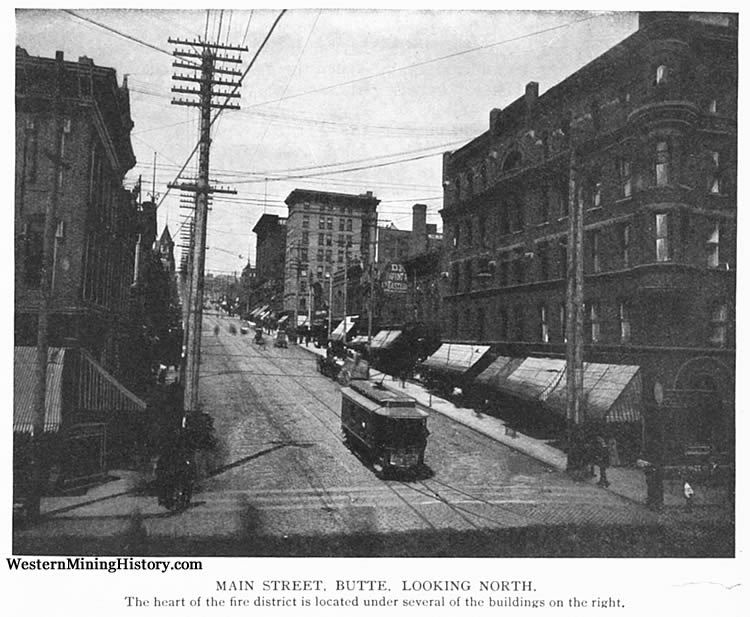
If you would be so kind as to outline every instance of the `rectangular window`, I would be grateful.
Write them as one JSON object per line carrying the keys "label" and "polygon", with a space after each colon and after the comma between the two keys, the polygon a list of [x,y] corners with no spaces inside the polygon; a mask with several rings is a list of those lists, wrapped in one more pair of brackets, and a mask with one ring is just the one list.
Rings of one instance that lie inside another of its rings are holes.
{"label": "rectangular window", "polygon": [[712,226],[711,232],[706,243],[706,254],[707,266],[711,268],[718,268],[720,261],[720,224],[716,221]]}
{"label": "rectangular window", "polygon": [[344,252],[343,250],[339,250],[338,253],[338,261],[339,263],[343,263],[344,259]]}
{"label": "rectangular window", "polygon": [[630,267],[630,253],[631,231],[631,226],[628,222],[621,225],[619,229],[620,235],[620,247],[622,263],[622,267],[626,268]]}
{"label": "rectangular window", "polygon": [[303,231],[302,234],[302,244],[306,246],[309,245],[309,231]]}
{"label": "rectangular window", "polygon": [[597,273],[601,272],[600,238],[600,234],[599,230],[593,230],[589,232],[589,246],[592,272]]}
{"label": "rectangular window", "polygon": [[708,108],[708,113],[713,114],[717,114],[718,110],[718,104],[717,99],[712,99],[709,101]]}
{"label": "rectangular window", "polygon": [[339,218],[339,231],[344,231],[345,229],[345,220],[347,220],[343,218]]}
{"label": "rectangular window", "polygon": [[500,286],[504,287],[509,284],[509,261],[508,254],[502,254],[499,263],[499,282]]}
{"label": "rectangular window", "polygon": [[318,261],[323,261],[324,255],[324,250],[322,249],[318,249],[316,255],[317,262]]}
{"label": "rectangular window", "polygon": [[546,305],[543,304],[539,306],[540,337],[541,343],[549,343],[549,328],[547,318],[547,312]]}
{"label": "rectangular window", "polygon": [[540,203],[539,222],[544,223],[549,221],[549,209],[550,191],[548,186],[544,186],[541,188]]}
{"label": "rectangular window", "polygon": [[722,191],[720,154],[718,151],[711,151],[711,170],[709,178],[709,191],[714,194],[720,194]]}
{"label": "rectangular window", "polygon": [[599,308],[597,303],[588,303],[586,312],[589,320],[590,336],[590,343],[598,343],[601,339],[601,327],[599,313]]}
{"label": "rectangular window", "polygon": [[308,249],[306,248],[302,248],[300,254],[301,252],[300,258],[304,265],[305,264],[309,261],[308,256]]}
{"label": "rectangular window", "polygon": [[567,182],[561,182],[557,189],[557,196],[559,215],[560,218],[566,218],[569,214],[569,193],[568,186]]}
{"label": "rectangular window", "polygon": [[319,229],[324,230],[325,228],[325,217],[321,216],[319,219]]}
{"label": "rectangular window", "polygon": [[319,233],[318,236],[318,246],[324,246],[325,244],[325,234],[321,233]]}
{"label": "rectangular window", "polygon": [[331,263],[332,261],[332,250],[330,249],[326,249],[325,254],[325,260],[326,262]]}
{"label": "rectangular window", "polygon": [[561,339],[563,342],[567,342],[567,318],[566,307],[564,303],[560,303],[558,312],[559,318],[559,330],[561,334]]}
{"label": "rectangular window", "polygon": [[453,229],[453,246],[456,250],[457,249],[459,248],[460,240],[460,225],[455,225]]}
{"label": "rectangular window", "polygon": [[656,260],[659,262],[663,262],[670,261],[671,257],[669,241],[669,215],[666,213],[661,213],[655,215],[656,227]]}
{"label": "rectangular window", "polygon": [[666,141],[659,141],[656,145],[656,163],[655,167],[656,181],[656,186],[665,186],[669,184],[670,180],[670,156],[669,143]]}
{"label": "rectangular window", "polygon": [[537,244],[537,252],[539,267],[539,280],[544,281],[548,280],[550,276],[549,244],[546,242],[541,242]]}
{"label": "rectangular window", "polygon": [[622,196],[626,198],[632,196],[632,166],[630,160],[621,159],[619,162],[619,173]]}
{"label": "rectangular window", "polygon": [[353,228],[353,223],[352,219],[347,219],[346,226],[346,231],[347,231],[351,232]]}
{"label": "rectangular window", "polygon": [[329,217],[331,216],[327,217],[327,228],[328,230],[332,230],[333,228],[333,217]]}
{"label": "rectangular window", "polygon": [[709,341],[711,345],[722,347],[727,346],[728,308],[726,304],[719,304],[714,307],[712,311],[710,325],[710,332]]}
{"label": "rectangular window", "polygon": [[309,229],[310,225],[310,219],[309,215],[305,214],[304,213],[302,220],[302,228],[305,229]]}
{"label": "rectangular window", "polygon": [[624,344],[629,343],[631,339],[631,326],[629,306],[625,301],[621,301],[618,308],[620,331],[620,342]]}
{"label": "rectangular window", "polygon": [[44,254],[43,252],[44,216],[33,216],[25,225],[23,241],[24,253],[24,281],[27,286],[31,288],[39,288],[41,284],[41,278]]}

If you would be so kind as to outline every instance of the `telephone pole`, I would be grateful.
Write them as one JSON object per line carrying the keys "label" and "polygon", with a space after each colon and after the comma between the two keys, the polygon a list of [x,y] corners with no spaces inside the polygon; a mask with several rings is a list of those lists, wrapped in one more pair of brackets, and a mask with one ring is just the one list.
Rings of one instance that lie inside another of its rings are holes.
{"label": "telephone pole", "polygon": [[[225,67],[225,63],[241,64],[240,55],[227,55],[229,51],[242,52],[248,49],[197,40],[189,41],[169,38],[169,43],[181,46],[172,53],[179,59],[173,62],[173,67],[190,71],[173,75],[174,80],[198,84],[198,87],[172,86],[172,92],[194,96],[198,99],[172,99],[172,104],[198,107],[200,112],[199,168],[197,181],[190,183],[182,183],[169,186],[196,193],[195,208],[187,318],[186,362],[182,381],[184,385],[184,413],[198,411],[198,389],[203,308],[206,235],[209,193],[237,193],[231,190],[210,187],[209,180],[210,130],[213,122],[211,116],[212,109],[239,109],[239,105],[228,102],[241,96],[238,92],[242,75],[241,71]],[[215,102],[216,97],[224,100]]]}
{"label": "telephone pole", "polygon": [[579,184],[578,173],[579,162],[575,146],[571,137],[570,149],[568,195],[568,232],[566,310],[566,370],[567,402],[566,416],[568,424],[568,454],[567,467],[569,471],[578,471],[584,467],[584,444],[583,425],[585,421],[585,402],[583,398],[583,310],[583,275],[583,198]]}

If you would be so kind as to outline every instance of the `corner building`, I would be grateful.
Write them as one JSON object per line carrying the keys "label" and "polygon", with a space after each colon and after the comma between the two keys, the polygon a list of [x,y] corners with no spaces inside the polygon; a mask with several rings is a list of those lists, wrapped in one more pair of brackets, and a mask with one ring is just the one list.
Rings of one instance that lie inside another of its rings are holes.
{"label": "corner building", "polygon": [[639,366],[641,371],[645,443],[675,459],[697,445],[721,452],[733,451],[734,432],[737,127],[737,16],[728,14],[640,13],[638,31],[540,96],[537,82],[528,83],[524,95],[504,108],[490,111],[489,129],[461,148],[444,155],[444,230],[441,319],[445,341],[489,344],[496,353],[513,357],[565,358],[565,311],[569,197],[581,201],[584,212],[584,361]]}

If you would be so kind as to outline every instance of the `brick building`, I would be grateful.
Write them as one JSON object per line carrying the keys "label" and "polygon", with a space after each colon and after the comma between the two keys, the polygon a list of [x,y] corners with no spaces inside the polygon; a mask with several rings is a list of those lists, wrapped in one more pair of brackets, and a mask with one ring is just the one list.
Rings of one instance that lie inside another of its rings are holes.
{"label": "brick building", "polygon": [[343,317],[343,288],[338,295],[332,283],[338,271],[343,285],[343,271],[346,265],[360,264],[366,268],[374,259],[378,199],[370,192],[359,195],[301,189],[294,189],[285,200],[288,206],[284,287],[284,310],[290,313],[296,311],[300,317],[311,312],[328,309],[332,298],[341,295],[339,319]]}
{"label": "brick building", "polygon": [[252,301],[254,308],[280,313],[283,309],[284,265],[287,243],[287,219],[275,215],[263,214],[252,230],[256,235],[256,264],[252,287]]}
{"label": "brick building", "polygon": [[[641,13],[638,31],[540,96],[537,83],[528,83],[524,95],[504,108],[490,111],[489,129],[464,146],[444,156],[443,337],[448,341],[490,344],[494,352],[509,357],[565,358],[565,304],[569,191],[584,204],[585,361],[638,366],[642,375],[643,419],[651,439],[662,437],[665,450],[674,456],[696,443],[718,450],[732,449],[734,420],[737,130],[737,16],[725,14]],[[571,148],[576,151],[576,164],[571,174]]]}
{"label": "brick building", "polygon": [[[36,345],[37,316],[41,297],[41,272],[43,256],[43,228],[48,204],[56,192],[57,231],[54,242],[49,336],[51,346],[82,345],[107,369],[118,374],[124,357],[128,355],[130,287],[134,280],[135,249],[139,230],[139,215],[135,196],[122,187],[123,176],[136,164],[129,135],[132,128],[127,84],[119,85],[114,69],[97,66],[87,57],[67,62],[59,51],[56,58],[31,57],[23,48],[16,47],[15,268],[15,340],[17,345]],[[55,102],[58,82],[62,101],[61,135],[54,134],[57,122]],[[59,149],[62,168],[57,175],[50,155]]]}

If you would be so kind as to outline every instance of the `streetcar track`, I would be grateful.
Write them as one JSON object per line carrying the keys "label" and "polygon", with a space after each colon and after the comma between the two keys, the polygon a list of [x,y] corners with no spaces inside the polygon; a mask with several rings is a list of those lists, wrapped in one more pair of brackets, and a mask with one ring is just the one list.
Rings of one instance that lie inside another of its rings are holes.
{"label": "streetcar track", "polygon": [[[510,485],[499,487],[476,487],[485,494],[498,491],[507,492],[531,492],[536,494],[534,499],[510,498],[506,496],[498,501],[485,498],[443,481],[431,478],[431,482],[468,499],[452,500],[424,480],[390,482],[379,477],[383,486],[411,511],[426,525],[435,530],[440,529],[418,506],[441,504],[473,528],[481,531],[490,529],[487,523],[500,527],[506,527],[509,523],[470,509],[465,505],[474,504],[485,505],[511,516],[525,525],[541,523],[536,516],[517,512],[510,508],[502,506],[515,505],[542,506],[559,503],[557,495],[571,497],[569,489],[545,490],[537,487]],[[338,405],[332,405],[303,382],[310,378],[322,376],[315,368],[313,373],[293,374],[280,372],[248,371],[228,371],[227,374],[239,373],[257,397],[258,392],[249,382],[247,377],[256,376],[268,378],[277,383],[283,378],[292,382],[307,398],[302,400],[298,397],[295,402],[288,405],[289,409],[302,408],[306,414],[318,421],[323,429],[334,435],[341,444],[340,415]],[[323,501],[328,501],[327,505],[334,511],[336,502],[346,498],[332,494],[335,488],[317,488],[311,484],[311,491]],[[269,352],[264,349],[262,355],[252,356],[266,362],[278,370],[282,370],[276,361],[302,363],[301,359],[285,357]],[[432,499],[432,503],[413,503],[398,491],[396,487],[403,487],[410,493]],[[350,502],[360,499],[355,493],[371,491],[373,488],[343,487],[347,493],[346,497]],[[307,405],[306,401],[317,401],[322,408],[328,410],[336,420],[335,424],[329,423],[330,415],[315,413],[313,409],[314,405]],[[476,442],[485,442],[486,438],[467,430],[466,435]],[[226,367],[229,357],[237,357],[248,358],[247,354],[236,353],[221,359]],[[248,340],[237,337],[236,346],[242,345],[239,341]],[[539,492],[550,499],[540,499]],[[268,419],[272,426],[277,429],[276,424]],[[321,490],[326,491],[325,499],[321,494]],[[285,382],[283,386],[289,389],[289,384]],[[358,455],[351,453],[360,460]]]}

